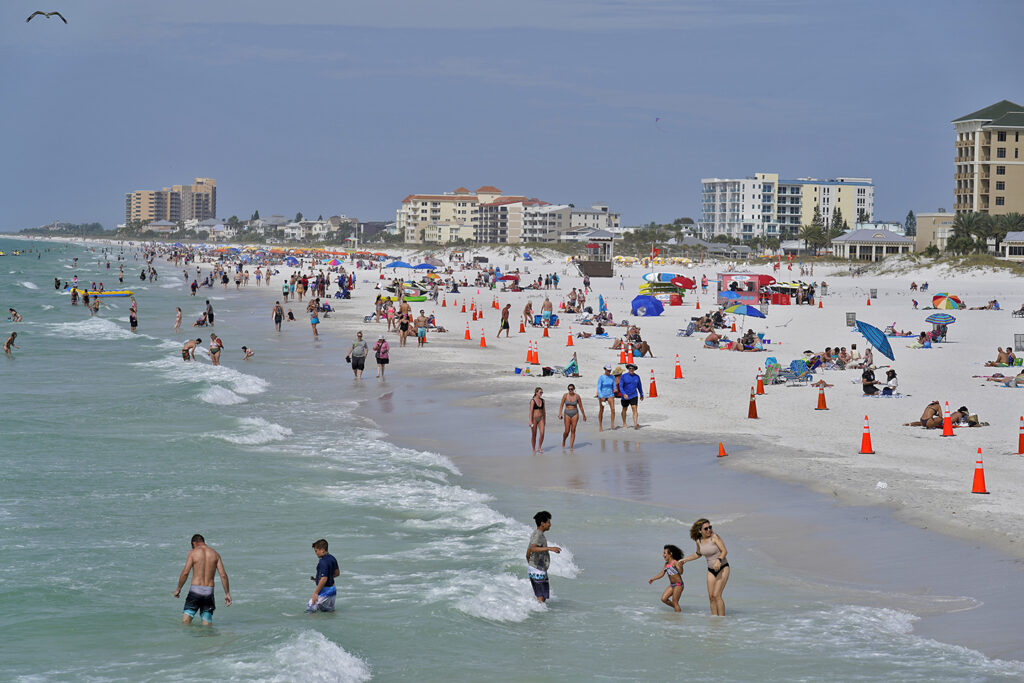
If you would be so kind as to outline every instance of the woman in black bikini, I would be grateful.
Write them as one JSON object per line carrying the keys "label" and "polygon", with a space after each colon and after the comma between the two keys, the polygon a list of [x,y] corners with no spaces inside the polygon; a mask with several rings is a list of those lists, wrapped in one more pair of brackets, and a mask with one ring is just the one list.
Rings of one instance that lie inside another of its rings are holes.
{"label": "woman in black bikini", "polygon": [[542,397],[543,391],[542,387],[537,387],[530,401],[529,412],[529,424],[531,428],[531,443],[533,454],[543,453],[542,447],[544,438],[546,417],[546,413],[544,401]]}
{"label": "woman in black bikini", "polygon": [[710,521],[705,518],[701,518],[692,525],[690,532],[691,539],[696,542],[696,552],[680,560],[683,564],[704,557],[707,562],[707,584],[711,615],[725,616],[725,607],[722,595],[730,574],[730,566],[726,558],[728,552],[722,540],[713,530]]}

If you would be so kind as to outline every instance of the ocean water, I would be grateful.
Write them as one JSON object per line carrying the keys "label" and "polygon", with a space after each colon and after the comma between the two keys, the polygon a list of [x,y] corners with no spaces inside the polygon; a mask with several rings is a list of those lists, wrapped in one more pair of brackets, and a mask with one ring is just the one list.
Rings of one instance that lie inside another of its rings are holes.
{"label": "ocean water", "polygon": [[[785,581],[761,559],[730,545],[735,572],[726,595],[730,617],[709,618],[701,563],[687,566],[682,616],[657,603],[665,582],[646,584],[661,568],[661,544],[682,541],[695,510],[676,515],[652,506],[475,481],[444,454],[394,446],[384,439],[388,426],[355,416],[354,407],[382,392],[373,378],[356,387],[342,359],[349,340],[323,326],[319,342],[300,321],[275,334],[270,319],[271,291],[212,289],[192,299],[174,266],[158,264],[159,282],[139,282],[140,263],[127,251],[126,281],[139,300],[139,332],[129,331],[127,300],[111,300],[95,319],[52,286],[54,276],[116,285],[116,260],[109,272],[81,245],[0,240],[0,251],[42,247],[44,253],[0,257],[0,304],[22,312],[24,323],[5,323],[4,336],[17,329],[19,350],[0,361],[2,440],[0,447],[0,678],[7,680],[171,681],[195,679],[297,681],[427,680],[506,681],[587,680],[889,680],[908,681],[1021,680],[1022,662],[995,660],[969,649],[916,636],[914,610],[847,604],[829,588]],[[171,597],[193,533],[199,532],[223,555],[235,604],[224,608],[220,582],[213,628],[180,625],[182,600]],[[531,514],[542,507],[556,513],[549,540],[566,548],[552,559],[553,602],[541,607],[533,600],[523,561]],[[316,560],[310,544],[326,537],[341,565],[337,613],[304,615]],[[227,341],[222,366],[181,362],[179,350],[208,295],[217,311],[217,333]],[[175,305],[184,309],[182,334],[172,334]],[[241,361],[241,344],[256,348],[254,360]]]}

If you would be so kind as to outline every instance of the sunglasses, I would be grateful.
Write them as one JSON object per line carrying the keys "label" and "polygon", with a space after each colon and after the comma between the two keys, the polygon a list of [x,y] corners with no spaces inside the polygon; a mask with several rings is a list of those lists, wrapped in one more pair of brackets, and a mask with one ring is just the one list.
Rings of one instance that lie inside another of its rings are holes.
{"label": "sunglasses", "polygon": [[701,528],[701,531],[710,530],[712,530],[712,526],[708,525]]}

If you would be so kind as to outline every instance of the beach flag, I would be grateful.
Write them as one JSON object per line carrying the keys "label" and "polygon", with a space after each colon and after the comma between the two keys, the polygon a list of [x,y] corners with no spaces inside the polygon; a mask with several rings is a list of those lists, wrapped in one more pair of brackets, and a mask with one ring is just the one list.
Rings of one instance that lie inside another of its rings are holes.
{"label": "beach flag", "polygon": [[989,493],[986,488],[982,457],[982,450],[979,446],[977,457],[972,489],[972,493],[977,494],[987,494]]}
{"label": "beach flag", "polygon": [[485,332],[483,328],[481,330],[480,343],[480,347],[482,348],[486,348]]}
{"label": "beach flag", "polygon": [[756,395],[763,395],[765,394],[763,382],[763,376],[761,368],[759,366],[756,378]]}
{"label": "beach flag", "polygon": [[859,452],[861,454],[874,454],[871,439],[869,427],[868,416],[865,414],[864,423],[864,431],[863,431],[861,448]]}
{"label": "beach flag", "polygon": [[817,406],[815,410],[829,410],[826,403],[826,399],[824,389],[823,385],[819,387],[819,393]]}
{"label": "beach flag", "polygon": [[469,328],[469,324],[468,321],[466,325],[465,340],[471,340],[471,336]]}
{"label": "beach flag", "polygon": [[950,411],[948,401],[945,404],[944,412],[942,437],[949,437],[956,436],[953,430]]}
{"label": "beach flag", "polygon": [[724,449],[724,445],[721,441],[719,444],[719,448],[717,457],[722,458],[720,457],[725,457],[728,455]]}
{"label": "beach flag", "polygon": [[567,341],[567,347],[570,347],[574,346],[574,341],[573,336],[572,329],[570,326]]}
{"label": "beach flag", "polygon": [[748,419],[758,419],[757,409],[756,404],[754,387],[751,387],[749,407],[748,410]]}
{"label": "beach flag", "polygon": [[1020,419],[1020,427],[1018,449],[1018,454],[1024,455],[1024,415]]}
{"label": "beach flag", "polygon": [[651,370],[651,377],[649,390],[648,395],[649,398],[654,398],[658,396],[653,367]]}
{"label": "beach flag", "polygon": [[[683,376],[680,363],[679,354],[676,354],[676,358],[674,379],[683,379]],[[1022,439],[1024,439],[1024,418],[1022,418]],[[1022,440],[1022,445],[1024,445],[1024,440]]]}

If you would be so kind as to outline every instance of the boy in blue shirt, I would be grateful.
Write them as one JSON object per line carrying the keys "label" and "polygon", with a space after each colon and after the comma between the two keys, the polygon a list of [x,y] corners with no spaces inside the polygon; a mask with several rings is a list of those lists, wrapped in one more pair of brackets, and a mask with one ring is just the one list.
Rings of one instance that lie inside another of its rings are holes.
{"label": "boy in blue shirt", "polygon": [[315,553],[319,559],[315,576],[310,578],[317,583],[305,612],[314,613],[319,611],[326,612],[333,612],[335,607],[336,591],[334,580],[340,573],[339,565],[335,557],[328,553],[328,542],[324,539],[319,539],[312,544]]}

